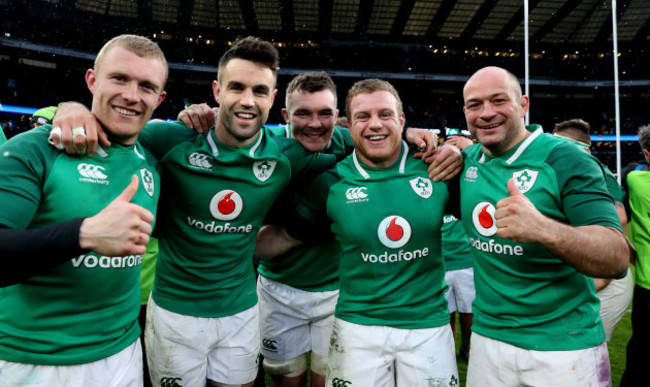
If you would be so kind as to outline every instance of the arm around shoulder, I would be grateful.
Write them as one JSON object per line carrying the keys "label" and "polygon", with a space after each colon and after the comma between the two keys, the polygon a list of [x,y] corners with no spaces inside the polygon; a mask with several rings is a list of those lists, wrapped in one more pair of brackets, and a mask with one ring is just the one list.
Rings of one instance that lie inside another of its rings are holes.
{"label": "arm around shoulder", "polygon": [[262,260],[271,259],[288,251],[292,248],[304,243],[290,236],[284,227],[279,225],[264,225],[257,234],[256,246],[254,254],[255,259]]}

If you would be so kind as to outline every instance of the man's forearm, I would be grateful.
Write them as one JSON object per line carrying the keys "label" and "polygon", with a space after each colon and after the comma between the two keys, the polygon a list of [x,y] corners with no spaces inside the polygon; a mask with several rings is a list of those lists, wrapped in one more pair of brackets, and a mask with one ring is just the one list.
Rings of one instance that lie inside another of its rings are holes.
{"label": "man's forearm", "polygon": [[288,251],[292,248],[302,244],[302,242],[288,235],[284,227],[277,225],[264,225],[257,234],[256,246],[254,256],[257,260],[265,260],[273,258]]}
{"label": "man's forearm", "polygon": [[628,266],[629,252],[624,236],[617,230],[609,227],[593,225],[574,227],[553,221],[555,223],[552,227],[548,227],[540,240],[540,244],[580,272],[592,277],[603,278],[620,278],[625,275]]}
{"label": "man's forearm", "polygon": [[56,266],[86,251],[79,246],[79,231],[84,218],[79,218],[42,228],[21,230],[0,227],[0,255],[4,260],[5,265],[0,272],[0,288],[13,285],[41,272]]}

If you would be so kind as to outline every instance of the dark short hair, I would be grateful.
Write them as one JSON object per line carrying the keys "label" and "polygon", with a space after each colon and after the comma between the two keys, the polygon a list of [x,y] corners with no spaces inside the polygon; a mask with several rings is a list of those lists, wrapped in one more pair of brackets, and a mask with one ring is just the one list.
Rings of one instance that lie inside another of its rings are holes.
{"label": "dark short hair", "polygon": [[581,119],[571,119],[566,121],[555,124],[553,132],[555,134],[561,135],[584,143],[591,146],[590,127],[589,123]]}
{"label": "dark short hair", "polygon": [[327,73],[323,71],[319,72],[307,72],[300,74],[292,79],[288,85],[286,90],[285,103],[285,107],[289,109],[291,94],[296,91],[302,91],[310,93],[313,93],[325,90],[331,91],[334,97],[335,105],[337,102],[337,92],[336,85]]}
{"label": "dark short hair", "polygon": [[252,36],[238,39],[234,43],[220,58],[218,66],[220,75],[227,64],[233,59],[241,59],[257,63],[271,70],[276,79],[279,67],[279,54],[276,48],[269,42]]}

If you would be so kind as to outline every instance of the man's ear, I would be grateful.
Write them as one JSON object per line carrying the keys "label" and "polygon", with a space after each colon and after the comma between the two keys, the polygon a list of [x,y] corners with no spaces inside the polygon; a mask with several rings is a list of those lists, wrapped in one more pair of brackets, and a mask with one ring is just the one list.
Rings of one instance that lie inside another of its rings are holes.
{"label": "man's ear", "polygon": [[520,105],[522,114],[522,118],[524,118],[526,115],[529,109],[530,101],[529,102],[529,97],[525,95],[522,95],[520,99]]}
{"label": "man's ear", "polygon": [[216,80],[214,80],[212,84],[213,93],[216,103],[220,105],[220,91],[221,93],[219,82]]}
{"label": "man's ear", "polygon": [[167,94],[168,93],[164,90],[163,90],[158,98],[157,104],[156,107],[158,107],[164,100]]}
{"label": "man's ear", "polygon": [[88,69],[85,78],[87,85],[88,88],[94,96],[95,90],[95,84],[96,80],[95,71],[92,69]]}
{"label": "man's ear", "polygon": [[287,109],[286,108],[282,108],[281,111],[281,113],[284,119],[287,124],[290,124],[289,119],[289,113]]}

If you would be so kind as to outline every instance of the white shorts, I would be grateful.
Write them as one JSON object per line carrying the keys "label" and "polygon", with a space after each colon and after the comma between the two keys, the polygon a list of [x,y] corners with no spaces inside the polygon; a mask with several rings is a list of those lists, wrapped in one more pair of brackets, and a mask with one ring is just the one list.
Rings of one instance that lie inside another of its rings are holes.
{"label": "white shorts", "polygon": [[536,351],[523,349],[495,340],[480,335],[474,332],[471,337],[471,345],[467,376],[467,386],[497,386],[501,387],[516,386],[611,386],[611,373],[606,341],[595,347],[586,349],[569,351]]}
{"label": "white shorts", "polygon": [[50,365],[36,365],[8,362],[0,359],[0,386],[18,386],[41,387],[59,386],[72,387],[139,387],[143,386],[142,349],[139,339],[132,344],[118,353],[110,357],[89,363],[77,365],[56,366]]}
{"label": "white shorts", "polygon": [[401,329],[383,326],[367,326],[350,323],[339,319],[335,319],[333,330],[326,377],[326,386],[332,387],[351,386],[357,387],[368,386],[455,386],[459,385],[453,337],[449,324],[438,328],[416,329]]}
{"label": "white shorts", "polygon": [[612,280],[605,288],[600,290],[597,294],[601,302],[600,314],[606,334],[606,340],[610,342],[614,329],[624,314],[629,308],[633,297],[634,285],[634,280],[630,270],[628,269],[626,276],[619,280]]}
{"label": "white shorts", "polygon": [[308,292],[259,276],[257,287],[259,300],[260,320],[261,352],[264,357],[276,360],[289,360],[308,352],[312,351],[324,357],[328,355],[329,345],[334,317],[334,312],[339,292],[338,290],[319,292]]}
{"label": "white shorts", "polygon": [[475,296],[474,275],[472,267],[463,269],[447,271],[445,274],[445,280],[449,287],[445,295],[448,301],[450,314],[457,311],[461,313],[472,313],[472,303],[474,300]]}
{"label": "white shorts", "polygon": [[259,348],[259,323],[257,306],[231,316],[219,318],[205,318],[182,315],[158,307],[151,297],[148,304],[145,334],[146,352],[150,375],[154,386],[158,386],[163,378],[170,386],[173,382],[185,386],[204,386],[208,380],[225,384],[244,384],[255,380],[258,370]]}

